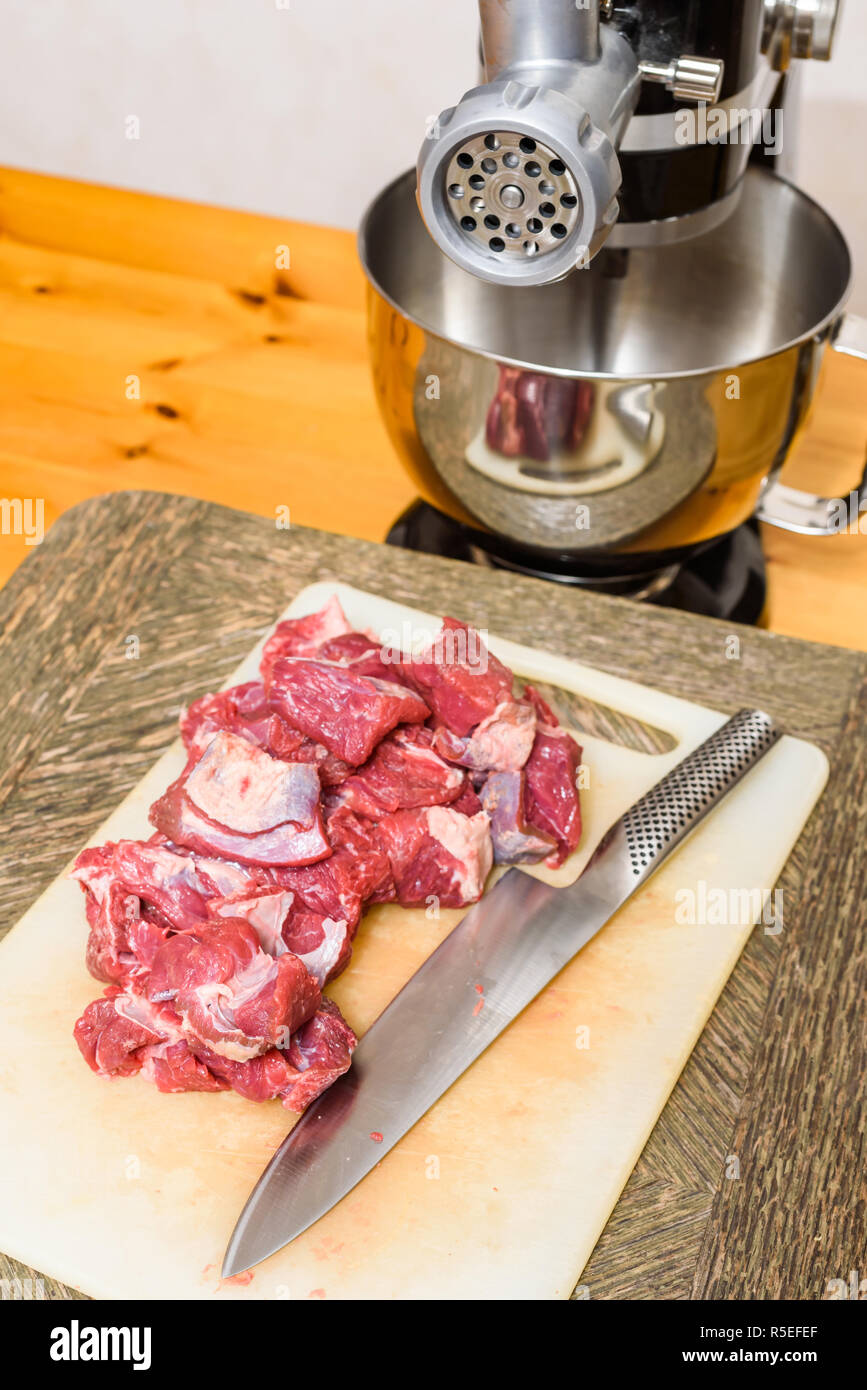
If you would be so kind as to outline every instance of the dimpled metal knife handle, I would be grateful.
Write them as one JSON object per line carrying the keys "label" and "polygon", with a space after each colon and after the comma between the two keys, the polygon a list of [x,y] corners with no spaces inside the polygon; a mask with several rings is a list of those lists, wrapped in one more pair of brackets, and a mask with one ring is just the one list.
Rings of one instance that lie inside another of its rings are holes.
{"label": "dimpled metal knife handle", "polygon": [[705,816],[764,756],[781,736],[770,717],[762,711],[745,709],[735,715],[628,810],[614,828],[623,833],[632,889],[639,885],[696,826]]}

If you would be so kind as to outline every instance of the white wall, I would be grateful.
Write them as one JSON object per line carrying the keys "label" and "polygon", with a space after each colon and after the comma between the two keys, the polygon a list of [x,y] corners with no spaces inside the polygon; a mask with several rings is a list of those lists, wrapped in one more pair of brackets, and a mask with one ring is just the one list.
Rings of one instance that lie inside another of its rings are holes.
{"label": "white wall", "polygon": [[855,259],[856,277],[852,308],[867,315],[867,133],[867,0],[844,0],[843,15],[838,27],[833,59],[828,63],[809,61],[802,64],[802,102],[797,163],[799,184],[834,215],[848,239]]}
{"label": "white wall", "polygon": [[[415,161],[427,114],[438,111],[474,82],[477,17],[471,0],[288,0],[227,0],[0,0],[0,162],[105,183],[350,227],[382,184]],[[140,140],[126,139],[125,117],[139,117]]]}
{"label": "white wall", "polygon": [[[379,186],[413,162],[426,120],[475,81],[476,7],[472,0],[71,0],[0,0],[0,163],[105,183],[350,227]],[[833,64],[805,63],[799,181],[840,219],[861,263],[859,299],[867,312],[867,200],[864,195],[864,138],[867,131],[867,2],[847,0]],[[139,119],[140,139],[125,138],[129,115]]]}

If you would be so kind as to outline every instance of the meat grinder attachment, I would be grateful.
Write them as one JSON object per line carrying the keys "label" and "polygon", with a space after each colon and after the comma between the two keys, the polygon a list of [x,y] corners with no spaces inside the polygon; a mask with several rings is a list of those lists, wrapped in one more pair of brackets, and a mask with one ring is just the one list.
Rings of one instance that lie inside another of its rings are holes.
{"label": "meat grinder attachment", "polygon": [[486,83],[467,92],[458,104],[442,112],[423,143],[418,162],[417,200],[427,228],[442,250],[459,265],[490,283],[532,285],[552,282],[593,258],[618,216],[617,190],[622,182],[616,147],[638,99],[641,77],[634,50],[615,30],[600,25],[599,0],[580,5],[569,0],[479,0]]}

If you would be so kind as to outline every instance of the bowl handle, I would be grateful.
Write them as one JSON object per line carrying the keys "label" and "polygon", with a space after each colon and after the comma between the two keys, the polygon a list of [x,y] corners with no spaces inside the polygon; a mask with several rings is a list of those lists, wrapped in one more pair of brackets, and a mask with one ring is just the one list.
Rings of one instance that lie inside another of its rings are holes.
{"label": "bowl handle", "polygon": [[[793,532],[823,536],[834,535],[858,525],[860,515],[867,514],[867,464],[859,483],[846,499],[823,497],[773,481],[767,484],[762,494],[755,514],[759,520]],[[867,361],[867,319],[847,313],[840,319],[831,339],[832,350]]]}

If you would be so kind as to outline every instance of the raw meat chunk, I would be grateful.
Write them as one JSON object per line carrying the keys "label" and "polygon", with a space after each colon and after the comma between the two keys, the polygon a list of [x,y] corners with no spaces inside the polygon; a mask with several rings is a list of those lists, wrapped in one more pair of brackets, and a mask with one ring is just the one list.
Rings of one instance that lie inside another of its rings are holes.
{"label": "raw meat chunk", "polygon": [[261,948],[271,956],[281,955],[286,948],[282,934],[283,928],[294,902],[294,894],[277,886],[258,885],[235,894],[215,899],[208,903],[208,913],[211,918],[239,918],[247,922],[257,934]]}
{"label": "raw meat chunk", "polygon": [[287,1055],[297,1074],[281,1091],[282,1104],[287,1108],[300,1112],[339,1076],[348,1070],[352,1052],[357,1044],[357,1037],[343,1018],[337,1005],[331,999],[323,998],[319,1011],[292,1037]]}
{"label": "raw meat chunk", "polygon": [[317,613],[303,618],[286,620],[280,623],[266,643],[260,667],[263,680],[269,680],[275,661],[282,657],[312,657],[352,668],[357,674],[371,676],[402,685],[403,680],[395,663],[383,657],[382,643],[372,634],[353,631],[343,612],[336,595]]}
{"label": "raw meat chunk", "polygon": [[306,823],[310,818],[310,799],[319,792],[318,779],[314,782],[305,766],[294,767],[262,755],[228,732],[220,732],[186,777],[184,787],[187,797],[207,816],[216,823],[230,826],[241,834],[253,836],[288,823]]}
{"label": "raw meat chunk", "polygon": [[176,1042],[164,1042],[143,1048],[139,1056],[142,1074],[163,1093],[178,1093],[187,1091],[216,1092],[231,1089],[228,1081],[211,1072],[205,1064],[197,1059],[186,1040],[182,1039]]}
{"label": "raw meat chunk", "polygon": [[135,895],[145,908],[154,909],[160,923],[177,931],[187,930],[205,918],[209,899],[245,890],[251,883],[249,871],[224,861],[197,857],[150,842],[134,841],[119,841],[81,851],[70,875],[80,882],[90,897],[102,908],[113,888],[123,895]]}
{"label": "raw meat chunk", "polygon": [[160,1034],[119,1014],[115,1008],[114,995],[119,991],[106,991],[108,997],[96,1000],[88,1005],[74,1026],[74,1036],[83,1056],[92,1070],[104,1076],[132,1075],[140,1069],[141,1063],[137,1055],[140,1049],[159,1040]]}
{"label": "raw meat chunk", "polygon": [[228,919],[202,926],[195,935],[174,935],[157,952],[146,990],[151,1002],[168,1002],[180,1018],[185,1038],[235,1061],[248,1060],[283,1042],[314,1013],[320,1002],[320,988],[299,959],[288,951],[275,958],[262,951],[254,928],[240,919]]}
{"label": "raw meat chunk", "polygon": [[468,737],[459,738],[441,725],[434,733],[434,748],[446,758],[474,771],[492,770],[505,772],[518,771],[524,766],[532,748],[536,725],[536,714],[532,705],[524,701],[517,701],[511,697],[499,703],[492,714],[480,722]]}
{"label": "raw meat chunk", "polygon": [[558,845],[545,861],[550,867],[558,867],[576,847],[581,837],[581,815],[577,777],[583,751],[571,735],[561,727],[552,710],[533,687],[528,685],[523,693],[537,711],[537,730],[532,751],[525,768],[525,790],[524,811],[527,824],[552,836]]}
{"label": "raw meat chunk", "polygon": [[294,656],[306,657],[315,656],[323,643],[343,635],[352,634],[353,630],[346,618],[338,598],[334,595],[318,612],[304,617],[284,620],[278,623],[273,633],[266,641],[260,664],[260,670],[263,680],[267,681],[275,661],[281,657]]}
{"label": "raw meat chunk", "polygon": [[119,945],[120,949],[117,958],[117,973],[110,973],[106,967],[113,963],[112,958],[103,953],[107,939],[103,932],[101,919],[91,929],[86,949],[86,961],[91,974],[96,978],[112,983],[123,984],[134,983],[138,988],[147,977],[157,950],[170,934],[169,929],[150,920],[144,915],[139,915],[126,924],[125,950],[116,936],[112,941],[112,946]]}
{"label": "raw meat chunk", "polygon": [[350,668],[306,658],[282,657],[275,662],[270,675],[268,690],[270,702],[289,723],[320,742],[345,762],[357,766],[367,761],[376,745],[399,723],[422,723],[430,713],[422,698],[404,686],[355,673]]}
{"label": "raw meat chunk", "polygon": [[96,978],[112,983],[142,982],[149,971],[156,951],[171,931],[193,932],[213,913],[213,904],[237,898],[244,902],[261,891],[249,868],[216,859],[197,857],[167,845],[136,841],[121,841],[81,851],[70,876],[78,880],[85,892],[87,917],[91,928],[86,953],[87,967]]}
{"label": "raw meat chunk", "polygon": [[[253,1101],[280,1098],[287,1107],[300,1112],[343,1072],[347,1071],[357,1039],[332,1001],[323,999],[317,1011],[305,1022],[282,1050],[274,1047],[246,1061],[236,1061],[182,1036],[179,1018],[166,1006],[157,1006],[115,989],[108,989],[105,997],[88,1005],[75,1027],[75,1039],[88,1065],[101,1076],[128,1076],[140,1071],[164,1092],[235,1090]],[[136,1022],[137,1016],[148,1017],[149,1023]]]}
{"label": "raw meat chunk", "polygon": [[142,1047],[169,1041],[175,1042],[182,1037],[179,1017],[166,1005],[153,1003],[128,989],[112,986],[104,991],[104,996],[88,1005],[75,1025],[74,1035],[84,1058],[95,1072],[103,1076],[132,1075],[140,1069]]}
{"label": "raw meat chunk", "polygon": [[466,775],[444,761],[433,748],[434,737],[429,729],[418,726],[397,729],[383,739],[367,762],[341,784],[329,799],[329,804],[346,807],[359,815],[378,820],[383,814],[397,810],[453,802],[461,793]]}
{"label": "raw meat chunk", "polygon": [[384,818],[377,828],[393,872],[399,902],[403,905],[423,904],[431,897],[436,897],[442,907],[459,907],[477,900],[481,895],[493,858],[488,816],[483,812],[469,818],[449,807],[433,807],[399,811]]}
{"label": "raw meat chunk", "polygon": [[[351,827],[348,818],[352,813],[341,807],[329,819],[328,826],[336,848],[329,858],[312,865],[272,871],[276,882],[294,892],[300,904],[311,911],[333,920],[344,920],[352,933],[357,928],[364,902],[374,898],[380,901],[394,893],[389,862],[379,841],[375,826],[364,826],[355,818],[355,825]],[[359,853],[361,844],[368,848]]]}
{"label": "raw meat chunk", "polygon": [[374,824],[361,818],[344,806],[328,812],[327,833],[335,852],[334,858],[341,864],[340,849],[345,850],[356,859],[354,881],[363,901],[379,902],[394,901],[395,887],[390,865]]}
{"label": "raw meat chunk", "polygon": [[242,918],[256,931],[262,949],[274,958],[289,950],[300,959],[320,986],[345,966],[351,952],[351,933],[346,920],[336,920],[295,905],[295,893],[278,886],[261,886],[253,892],[215,900],[208,904],[211,917]]}
{"label": "raw meat chunk", "polygon": [[253,681],[215,693],[204,695],[190,705],[180,716],[180,731],[185,747],[198,759],[219,731],[231,732],[263,749],[274,757],[289,759],[289,755],[296,753],[305,742],[305,736],[290,727],[268,704],[263,683]]}
{"label": "raw meat chunk", "polygon": [[260,682],[250,682],[215,694],[206,695],[195,701],[181,717],[181,734],[187,750],[195,759],[199,759],[217,732],[223,730],[236,734],[263,749],[273,757],[287,762],[312,763],[317,769],[323,786],[337,785],[347,776],[351,769],[321,744],[292,728],[268,703],[264,685]]}
{"label": "raw meat chunk", "polygon": [[286,1051],[274,1049],[247,1063],[236,1063],[204,1050],[196,1049],[196,1054],[214,1074],[223,1078],[237,1091],[249,1099],[259,1101],[279,1098],[287,1109],[301,1112],[343,1073],[348,1070],[357,1039],[332,1000],[323,999],[319,1010],[292,1039]]}
{"label": "raw meat chunk", "polygon": [[127,893],[121,884],[111,883],[99,887],[99,897],[88,890],[86,900],[86,914],[90,928],[85,957],[88,970],[95,978],[109,983],[122,984],[144,972],[141,956],[151,954],[144,940],[140,943],[143,950],[137,949],[133,939],[156,933],[159,941],[166,933],[141,920],[140,901],[134,894]]}
{"label": "raw meat chunk", "polygon": [[479,632],[452,618],[444,618],[441,632],[423,652],[406,658],[401,668],[406,679],[421,695],[438,721],[459,738],[464,738],[483,720],[493,715],[498,705],[511,695],[512,673],[488,651]]}
{"label": "raw meat chunk", "polygon": [[324,643],[316,653],[317,658],[349,667],[358,674],[370,676],[396,684],[405,684],[399,663],[383,654],[383,645],[377,640],[360,633],[352,632],[332,639]]}
{"label": "raw meat chunk", "polygon": [[510,864],[540,861],[557,850],[557,841],[550,835],[526,823],[524,810],[525,790],[525,775],[522,771],[491,772],[481,791],[481,804],[490,818],[494,860],[498,864]]}
{"label": "raw meat chunk", "polygon": [[239,736],[222,730],[215,736],[197,762],[188,765],[183,774],[150,809],[151,823],[172,841],[200,853],[218,855],[253,865],[282,865],[310,863],[330,853],[322,822],[318,775],[312,765],[289,763],[274,759]]}
{"label": "raw meat chunk", "polygon": [[301,907],[292,911],[283,927],[283,939],[285,948],[302,960],[310,973],[321,986],[341,972],[349,962],[351,954],[352,933],[346,919],[336,920],[328,916]]}

